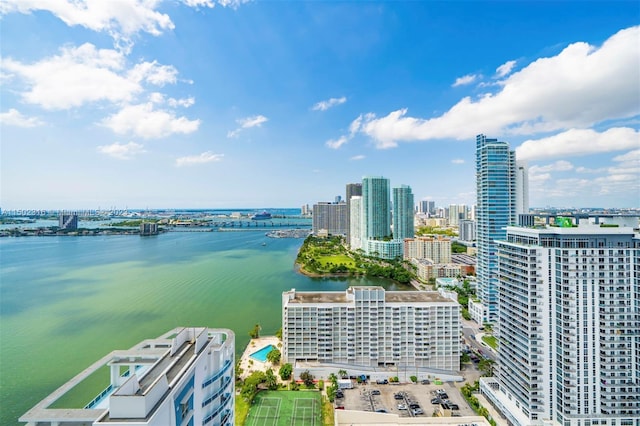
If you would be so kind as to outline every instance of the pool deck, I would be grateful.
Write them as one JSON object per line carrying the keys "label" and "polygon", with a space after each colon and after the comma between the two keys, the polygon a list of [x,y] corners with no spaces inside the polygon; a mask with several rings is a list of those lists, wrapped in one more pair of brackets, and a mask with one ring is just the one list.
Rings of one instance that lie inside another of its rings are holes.
{"label": "pool deck", "polygon": [[[280,342],[276,336],[266,336],[255,339],[251,339],[244,351],[241,357],[240,367],[242,368],[243,372],[241,376],[244,379],[250,375],[253,371],[265,371],[269,368],[272,368],[276,376],[278,376],[278,371],[281,365],[272,366],[271,362],[261,362],[249,356],[268,345],[272,345],[282,352],[282,348],[277,346]],[[248,362],[253,361],[251,364]]]}

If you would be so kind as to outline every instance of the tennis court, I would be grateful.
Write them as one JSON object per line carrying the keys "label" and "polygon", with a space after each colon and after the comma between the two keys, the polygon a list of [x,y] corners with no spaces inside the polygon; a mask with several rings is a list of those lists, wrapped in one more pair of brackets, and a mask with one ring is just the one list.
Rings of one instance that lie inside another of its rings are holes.
{"label": "tennis court", "polygon": [[248,426],[321,426],[321,397],[319,392],[313,391],[262,391],[256,395],[251,407],[245,423]]}

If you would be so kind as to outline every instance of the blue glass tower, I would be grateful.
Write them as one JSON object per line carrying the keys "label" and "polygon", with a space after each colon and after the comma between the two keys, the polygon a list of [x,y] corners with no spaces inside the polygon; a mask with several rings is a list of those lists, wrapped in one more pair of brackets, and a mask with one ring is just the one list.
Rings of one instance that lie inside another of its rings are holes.
{"label": "blue glass tower", "polygon": [[375,177],[365,176],[362,181],[362,215],[363,225],[362,229],[363,237],[363,241],[370,239],[374,240],[388,238],[391,234],[390,188],[389,180],[383,177]]}
{"label": "blue glass tower", "polygon": [[510,150],[509,143],[487,138],[483,134],[476,136],[477,217],[477,260],[478,296],[485,309],[484,321],[493,322],[497,321],[498,307],[498,263],[495,240],[504,240],[506,236],[506,226],[516,224],[516,173],[515,152]]}
{"label": "blue glass tower", "polygon": [[403,240],[406,238],[414,238],[414,197],[410,187],[406,185],[401,185],[402,186],[393,189],[393,235],[395,240]]}

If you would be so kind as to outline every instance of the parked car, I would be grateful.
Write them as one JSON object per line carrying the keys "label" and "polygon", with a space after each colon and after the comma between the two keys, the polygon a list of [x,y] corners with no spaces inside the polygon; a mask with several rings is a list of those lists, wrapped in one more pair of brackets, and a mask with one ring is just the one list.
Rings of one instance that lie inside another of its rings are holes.
{"label": "parked car", "polygon": [[394,399],[399,400],[405,399],[403,395],[399,393],[395,393],[394,395]]}
{"label": "parked car", "polygon": [[430,384],[430,380],[426,379],[425,379],[420,382],[424,385],[428,385]]}
{"label": "parked car", "polygon": [[417,409],[413,409],[412,412],[415,415],[419,415],[424,414],[424,411],[420,408],[415,408]]}
{"label": "parked car", "polygon": [[388,384],[388,380],[386,379],[379,379],[375,382],[378,384],[384,384],[384,385]]}
{"label": "parked car", "polygon": [[399,410],[407,410],[407,406],[404,404],[401,403],[397,404],[398,411]]}
{"label": "parked car", "polygon": [[336,393],[336,398],[342,398],[344,397],[344,393],[342,391],[338,390]]}
{"label": "parked car", "polygon": [[443,401],[439,398],[433,398],[431,401],[431,403],[437,405],[437,404],[441,404],[442,402]]}
{"label": "parked car", "polygon": [[371,395],[379,395],[381,394],[379,390],[375,389],[374,388],[371,392]]}
{"label": "parked car", "polygon": [[410,405],[409,403],[409,408],[414,409],[420,408],[420,405],[417,403],[411,403]]}
{"label": "parked car", "polygon": [[377,409],[376,412],[381,413],[387,413],[387,411],[388,410],[384,409],[380,408],[382,409]]}

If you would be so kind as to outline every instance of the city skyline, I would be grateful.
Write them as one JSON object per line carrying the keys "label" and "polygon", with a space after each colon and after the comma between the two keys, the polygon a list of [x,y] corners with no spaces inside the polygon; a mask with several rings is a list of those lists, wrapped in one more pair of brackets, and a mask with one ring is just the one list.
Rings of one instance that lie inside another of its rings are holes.
{"label": "city skyline", "polygon": [[99,8],[96,3],[20,1],[8,0],[0,4],[2,45],[0,122],[2,139],[0,208],[6,209],[153,208],[226,208],[295,207],[344,194],[344,184],[373,174],[387,177],[393,185],[410,184],[417,203],[428,198],[440,206],[475,203],[475,134],[506,141],[529,166],[530,207],[638,207],[640,188],[640,81],[639,14],[636,2],[364,2],[254,2],[242,0],[124,1]]}

